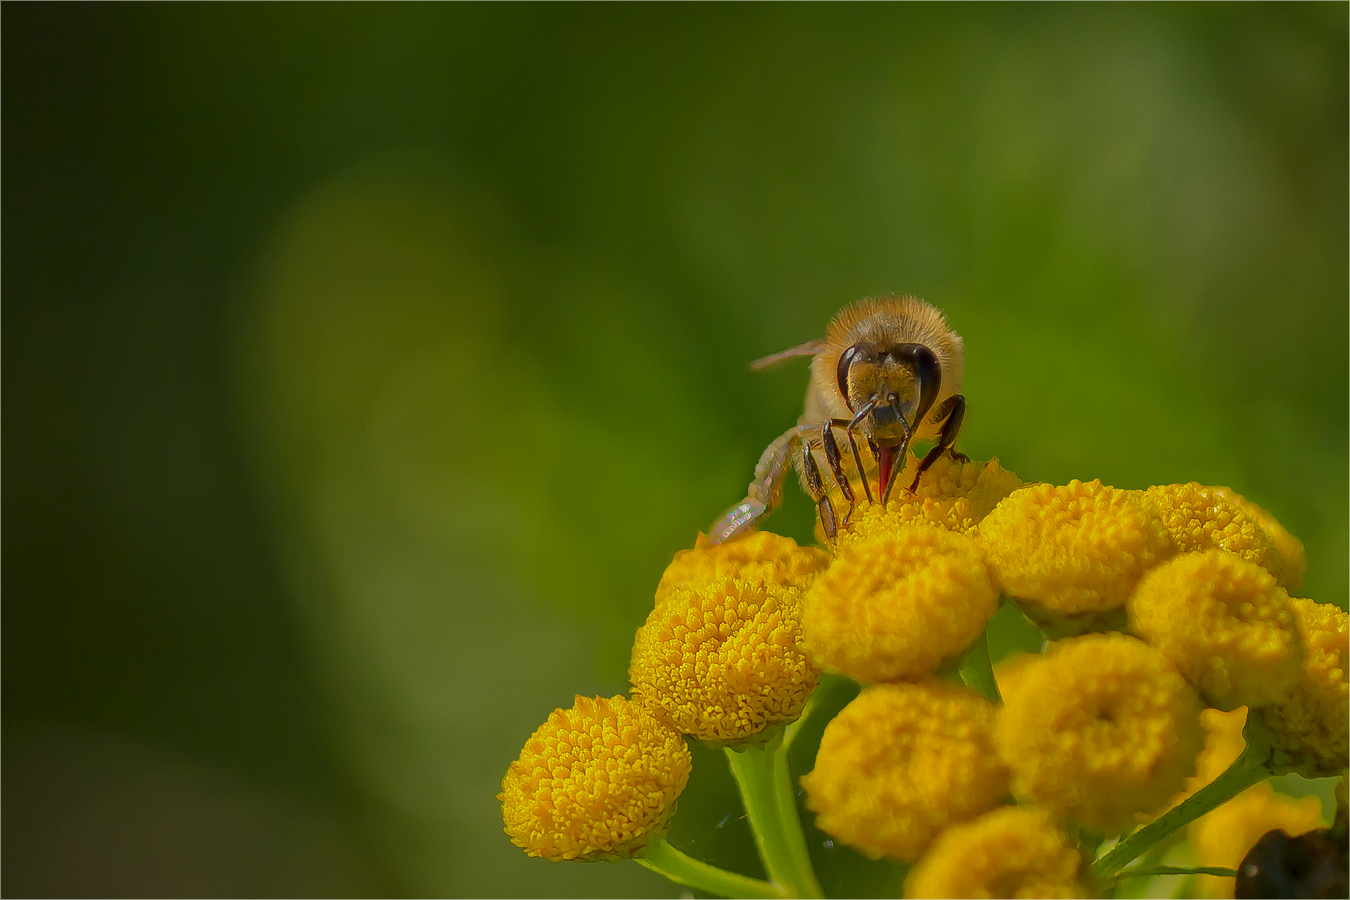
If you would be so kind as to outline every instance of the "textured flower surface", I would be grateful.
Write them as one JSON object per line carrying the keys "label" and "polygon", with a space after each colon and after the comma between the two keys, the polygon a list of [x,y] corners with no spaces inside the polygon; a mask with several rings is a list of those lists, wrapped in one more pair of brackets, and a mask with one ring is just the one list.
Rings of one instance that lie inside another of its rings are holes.
{"label": "textured flower surface", "polygon": [[501,801],[506,834],[529,855],[556,861],[633,857],[664,833],[693,766],[687,745],[678,734],[623,696],[591,699],[577,696],[571,710],[556,710],[530,738],[502,781]]}
{"label": "textured flower surface", "polygon": [[910,871],[905,883],[906,898],[1083,898],[1089,894],[1078,878],[1082,857],[1045,811],[1029,807],[1003,807],[967,823],[955,825],[942,832],[931,848]]}
{"label": "textured flower surface", "polygon": [[1028,666],[1017,689],[1000,712],[996,732],[998,750],[1012,771],[1014,794],[1101,833],[1113,835],[1131,826],[1137,813],[1153,812],[1166,804],[1192,774],[1203,740],[1196,694],[1161,652],[1131,637],[1113,634],[1087,636],[1054,644],[1046,657]]}
{"label": "textured flower surface", "polygon": [[915,860],[945,826],[967,820],[997,806],[1007,795],[1007,774],[992,748],[993,704],[973,692],[948,683],[935,681],[922,684],[875,685],[864,690],[826,727],[813,771],[802,779],[809,808],[817,813],[817,827],[873,858],[888,856],[904,860]]}
{"label": "textured flower surface", "polygon": [[[1291,558],[1286,573],[1286,557],[1276,548],[1273,531],[1254,514],[1263,511],[1228,488],[1204,486],[1191,482],[1153,487],[1139,493],[1141,500],[1162,521],[1170,536],[1182,551],[1189,552],[1218,549],[1233,553],[1254,564],[1266,568],[1282,585],[1295,584],[1303,577],[1297,563],[1302,556],[1302,548],[1266,513],[1265,519],[1286,536],[1285,551]],[[1285,576],[1295,576],[1291,583]]]}
{"label": "textured flower surface", "polygon": [[1184,553],[1146,573],[1126,605],[1132,629],[1167,655],[1210,705],[1226,711],[1241,706],[1260,707],[1285,698],[1300,678],[1305,654],[1289,598],[1270,573],[1258,565],[1225,550]]}
{"label": "textured flower surface", "polygon": [[[978,461],[943,455],[924,473],[914,494],[897,487],[886,506],[862,501],[839,534],[839,545],[844,546],[854,540],[868,538],[883,530],[891,530],[903,524],[920,520],[959,532],[970,532],[1006,496],[1024,484],[1017,476],[1000,465],[997,459]],[[908,485],[913,479],[920,460],[912,454],[908,454],[905,468],[896,475],[897,485]],[[849,504],[837,487],[832,485],[830,495],[836,509],[843,514]],[[823,545],[826,538],[817,523],[817,537]],[[869,475],[875,483],[876,467],[870,467]],[[847,466],[845,471],[855,471],[855,467]]]}
{"label": "textured flower surface", "polygon": [[1345,611],[1334,605],[1296,598],[1291,603],[1307,654],[1300,677],[1288,700],[1253,712],[1262,718],[1276,738],[1274,764],[1276,772],[1296,771],[1308,777],[1333,776],[1345,771],[1350,753],[1350,685],[1347,681],[1347,663],[1350,656],[1350,622]]}
{"label": "textured flower surface", "polygon": [[830,554],[818,548],[799,547],[794,540],[766,531],[755,531],[723,544],[711,544],[706,535],[700,535],[694,548],[678,552],[663,574],[656,590],[656,603],[660,604],[678,589],[688,589],[732,576],[747,581],[757,581],[801,587],[806,585],[830,563]]}
{"label": "textured flower surface", "polygon": [[1233,503],[1249,516],[1256,520],[1270,538],[1279,559],[1280,572],[1276,575],[1281,585],[1290,591],[1297,589],[1306,575],[1307,565],[1306,553],[1301,542],[1287,531],[1272,514],[1257,504],[1226,487],[1212,487],[1215,492]]}
{"label": "textured flower surface", "polygon": [[[1293,837],[1324,826],[1320,798],[1310,796],[1294,799],[1275,792],[1268,783],[1261,783],[1250,788],[1190,825],[1189,838],[1199,857],[1199,865],[1231,868],[1236,869],[1253,845],[1267,832],[1274,829],[1282,829]],[[1234,894],[1234,879],[1203,876],[1201,886],[1202,896],[1231,898]]]}
{"label": "textured flower surface", "polygon": [[967,649],[980,634],[997,607],[997,593],[973,539],[926,524],[910,524],[842,546],[833,564],[814,582],[804,601],[803,634],[807,650],[820,665],[863,682],[922,679],[934,673],[944,660]]}
{"label": "textured flower surface", "polygon": [[1122,605],[1143,572],[1175,551],[1160,521],[1127,492],[1103,485],[1100,481],[1085,483],[1075,480],[1064,486],[1037,484],[1012,492],[975,529],[996,580],[1008,595],[1037,604],[1046,610],[1067,615],[1103,612]]}
{"label": "textured flower surface", "polygon": [[796,719],[818,682],[820,673],[801,648],[801,590],[791,585],[724,577],[710,582],[673,589],[662,603],[658,603],[636,635],[629,670],[633,698],[676,730],[712,744],[737,744],[756,737],[768,728]]}

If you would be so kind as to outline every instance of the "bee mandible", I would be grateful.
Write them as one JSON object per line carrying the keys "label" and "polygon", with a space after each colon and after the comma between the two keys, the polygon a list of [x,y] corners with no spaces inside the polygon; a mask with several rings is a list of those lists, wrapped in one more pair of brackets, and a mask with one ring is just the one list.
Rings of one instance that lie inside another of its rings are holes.
{"label": "bee mandible", "polygon": [[834,540],[839,523],[821,474],[821,460],[850,506],[845,522],[856,507],[856,497],[846,472],[836,430],[843,433],[868,501],[875,502],[859,448],[859,438],[866,441],[878,468],[877,492],[883,506],[888,500],[912,442],[937,440],[920,464],[909,490],[915,491],[922,475],[944,452],[952,452],[965,415],[966,401],[960,391],[964,365],[962,338],[951,329],[942,313],[917,297],[894,295],[857,301],[841,310],[831,321],[823,337],[753,362],[750,368],[759,372],[796,358],[811,357],[811,378],[803,414],[796,425],[771,442],[760,458],[746,497],[711,525],[710,541],[720,544],[752,529],[780,504],[784,478],[790,465],[797,470],[802,485],[814,500],[827,539]]}

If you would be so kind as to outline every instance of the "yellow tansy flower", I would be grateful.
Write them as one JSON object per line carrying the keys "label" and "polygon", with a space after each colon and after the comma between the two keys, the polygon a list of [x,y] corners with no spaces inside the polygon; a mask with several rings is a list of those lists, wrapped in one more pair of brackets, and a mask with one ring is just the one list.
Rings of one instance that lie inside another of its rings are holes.
{"label": "yellow tansy flower", "polygon": [[905,898],[1076,898],[1090,896],[1078,878],[1082,857],[1045,811],[1029,807],[1004,807],[967,823],[955,825],[945,830],[908,874],[905,884]]}
{"label": "yellow tansy flower", "polygon": [[1228,551],[1213,549],[1200,552],[1184,553],[1145,574],[1126,605],[1132,629],[1165,653],[1197,688],[1208,704],[1227,711],[1242,706],[1261,707],[1285,698],[1300,676],[1305,654],[1287,594],[1267,570]]}
{"label": "yellow tansy flower", "polygon": [[995,578],[1006,593],[1056,614],[1069,615],[1100,613],[1121,606],[1143,572],[1175,551],[1159,520],[1127,493],[1096,481],[1085,483],[1075,480],[1063,487],[1040,483],[1012,492],[975,529]]}
{"label": "yellow tansy flower", "polygon": [[[1248,789],[1231,800],[1192,823],[1189,830],[1189,839],[1199,858],[1198,865],[1236,869],[1253,845],[1268,831],[1280,828],[1293,837],[1324,826],[1320,799],[1310,795],[1296,800],[1274,791],[1267,781]],[[1200,893],[1204,897],[1230,898],[1234,896],[1234,879],[1202,875]]]}
{"label": "yellow tansy flower", "polygon": [[[1139,494],[1143,503],[1158,516],[1181,551],[1188,552],[1216,549],[1226,550],[1270,571],[1282,584],[1286,584],[1285,557],[1276,548],[1272,535],[1248,508],[1260,509],[1228,488],[1205,486],[1192,482],[1152,487]],[[1302,547],[1281,528],[1288,540],[1285,551],[1302,555]],[[1301,572],[1294,570],[1287,574],[1297,576],[1293,584],[1302,578]],[[1265,512],[1265,517],[1278,528],[1278,524]],[[1297,558],[1289,560],[1297,567]]]}
{"label": "yellow tansy flower", "polygon": [[1028,666],[1015,693],[1009,696],[999,715],[995,736],[1000,754],[1012,771],[1014,793],[1020,798],[1049,807],[1055,813],[1104,834],[1115,834],[1133,825],[1135,814],[1155,811],[1176,794],[1193,771],[1203,740],[1196,694],[1162,653],[1138,640],[1118,634],[1086,636],[1053,644],[1046,656]]}
{"label": "yellow tansy flower", "polygon": [[1261,717],[1275,737],[1274,769],[1277,773],[1295,771],[1307,777],[1334,776],[1345,771],[1350,753],[1350,685],[1347,681],[1347,663],[1350,656],[1350,631],[1346,612],[1335,605],[1294,598],[1291,603],[1307,654],[1299,680],[1287,700],[1253,712]]}
{"label": "yellow tansy flower", "polygon": [[529,855],[553,861],[630,858],[664,834],[692,768],[691,755],[682,737],[637,705],[622,697],[588,699],[577,695],[573,709],[555,711],[531,737],[504,777],[500,795],[506,834]]}
{"label": "yellow tansy flower", "polygon": [[1258,523],[1270,539],[1279,558],[1279,572],[1272,571],[1286,590],[1292,591],[1298,588],[1306,574],[1307,562],[1306,554],[1302,543],[1294,537],[1264,508],[1226,487],[1212,487],[1218,495],[1226,498]]}
{"label": "yellow tansy flower", "polygon": [[664,573],[656,590],[656,603],[662,603],[673,591],[721,580],[729,576],[751,581],[762,581],[804,587],[830,563],[830,554],[818,548],[800,547],[790,538],[764,531],[754,531],[722,544],[711,544],[706,535],[700,534],[695,548],[679,551]]}
{"label": "yellow tansy flower", "polygon": [[806,648],[818,664],[863,682],[914,680],[932,675],[944,660],[963,651],[977,638],[996,609],[997,594],[973,539],[929,525],[909,525],[843,546],[832,565],[813,583],[804,600],[803,633]]}
{"label": "yellow tansy flower", "polygon": [[672,590],[637,632],[629,670],[633,698],[678,731],[715,745],[740,744],[762,735],[767,729],[796,719],[818,682],[820,672],[801,648],[801,590],[789,585],[725,578],[716,581]]}
{"label": "yellow tansy flower", "polygon": [[816,827],[873,858],[888,856],[904,860],[915,860],[942,829],[995,808],[1008,794],[1007,774],[991,743],[995,706],[971,690],[937,680],[921,684],[874,685],[865,689],[825,728],[813,771],[802,779],[807,795],[807,807],[817,813]]}
{"label": "yellow tansy flower", "polygon": [[[975,461],[944,454],[924,474],[914,494],[902,489],[912,481],[920,459],[908,453],[905,469],[896,475],[897,487],[886,507],[867,503],[858,483],[853,486],[858,505],[846,526],[842,521],[850,506],[837,487],[831,486],[830,497],[841,519],[840,546],[919,519],[954,531],[969,532],[1006,496],[1024,484],[1017,476],[1000,465],[997,458],[986,461]],[[817,521],[817,539],[824,545],[825,537]],[[854,467],[848,467],[845,474],[851,474]]]}
{"label": "yellow tansy flower", "polygon": [[[986,462],[964,459],[945,453],[924,473],[910,502],[919,502],[932,511],[928,518],[953,530],[969,531],[987,516],[1002,499],[1023,486],[1023,482],[1014,473],[1003,468],[996,457]],[[917,464],[917,459],[899,476],[905,484],[912,480]]]}

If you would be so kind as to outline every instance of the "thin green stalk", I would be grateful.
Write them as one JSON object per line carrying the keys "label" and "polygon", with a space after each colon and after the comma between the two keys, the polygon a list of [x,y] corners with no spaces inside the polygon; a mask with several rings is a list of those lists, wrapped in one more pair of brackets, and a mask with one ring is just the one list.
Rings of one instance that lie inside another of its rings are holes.
{"label": "thin green stalk", "polygon": [[804,706],[798,718],[787,725],[784,730],[782,737],[782,749],[784,753],[788,751],[801,729],[819,705],[822,690],[818,687],[810,696]]}
{"label": "thin green stalk", "polygon": [[824,898],[823,891],[813,871],[797,811],[795,795],[781,738],[764,747],[747,747],[741,750],[725,749],[731,771],[737,783],[764,867],[771,881],[782,888],[789,898]]}
{"label": "thin green stalk", "polygon": [[1236,870],[1222,867],[1195,867],[1191,868],[1160,865],[1127,869],[1119,873],[1114,877],[1113,881],[1129,878],[1168,875],[1209,875],[1221,877],[1236,877]]}
{"label": "thin green stalk", "polygon": [[662,840],[646,848],[646,855],[636,858],[636,862],[676,883],[728,898],[752,898],[756,900],[777,900],[786,896],[781,887],[772,883],[731,872],[708,864],[688,856]]}
{"label": "thin green stalk", "polygon": [[1114,846],[1107,854],[1092,865],[1093,875],[1102,882],[1111,882],[1131,862],[1147,852],[1151,847],[1248,788],[1270,776],[1267,767],[1270,751],[1269,741],[1250,727],[1244,733],[1249,742],[1241,755],[1223,774],[1154,821],[1142,827]]}
{"label": "thin green stalk", "polygon": [[1001,702],[1001,697],[993,671],[988,647],[987,631],[979,636],[975,643],[962,659],[959,669],[959,675],[964,684],[982,694],[995,703]]}

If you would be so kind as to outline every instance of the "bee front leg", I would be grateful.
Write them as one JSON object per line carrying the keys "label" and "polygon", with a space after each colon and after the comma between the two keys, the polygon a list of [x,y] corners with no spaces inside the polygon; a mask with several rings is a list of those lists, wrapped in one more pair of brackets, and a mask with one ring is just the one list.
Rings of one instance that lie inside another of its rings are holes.
{"label": "bee front leg", "polygon": [[919,466],[910,489],[911,493],[916,490],[922,475],[941,455],[944,451],[951,450],[954,456],[959,455],[952,448],[962,425],[965,413],[966,403],[963,395],[955,394],[950,397],[939,407],[935,418],[940,421],[944,420],[937,444],[927,453]]}
{"label": "bee front leg", "polygon": [[803,426],[795,426],[774,440],[765,450],[755,468],[754,478],[748,487],[746,498],[724,513],[708,530],[711,544],[721,544],[753,529],[760,520],[775,510],[781,502],[783,482],[787,472],[792,466],[795,452],[801,446]]}
{"label": "bee front leg", "polygon": [[834,541],[837,533],[836,517],[832,502],[824,488],[820,472],[810,445],[805,442],[802,447],[801,465],[803,475],[808,491],[816,503],[819,516],[827,541]]}
{"label": "bee front leg", "polygon": [[[834,420],[828,420],[822,425],[821,440],[828,466],[835,481],[844,497],[849,502],[849,509],[844,520],[846,525],[856,510],[856,499],[849,480],[843,469],[841,453],[832,431],[835,424]],[[860,475],[865,483],[866,475],[860,468]]]}

